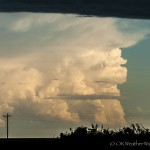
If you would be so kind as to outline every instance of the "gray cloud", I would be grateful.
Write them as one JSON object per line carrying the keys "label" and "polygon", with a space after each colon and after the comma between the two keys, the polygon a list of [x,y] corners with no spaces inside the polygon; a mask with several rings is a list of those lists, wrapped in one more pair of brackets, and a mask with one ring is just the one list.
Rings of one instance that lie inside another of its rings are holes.
{"label": "gray cloud", "polygon": [[56,99],[71,100],[80,100],[78,99],[83,100],[90,100],[88,99],[92,100],[101,99],[105,100],[110,99],[119,99],[120,97],[121,96],[113,95],[109,93],[110,94],[102,95],[95,95],[97,94],[91,95],[69,95],[61,94],[57,96],[53,97],[47,97],[43,99]]}

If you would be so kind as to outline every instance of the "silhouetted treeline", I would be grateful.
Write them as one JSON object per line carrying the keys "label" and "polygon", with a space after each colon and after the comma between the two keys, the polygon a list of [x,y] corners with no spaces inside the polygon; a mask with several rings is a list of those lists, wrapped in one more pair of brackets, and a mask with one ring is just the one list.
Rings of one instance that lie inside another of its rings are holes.
{"label": "silhouetted treeline", "polygon": [[139,146],[140,144],[143,146],[150,146],[150,130],[147,128],[146,128],[139,124],[132,124],[128,127],[124,127],[120,129],[116,130],[105,128],[102,125],[101,128],[98,128],[98,125],[93,125],[93,123],[91,128],[83,127],[84,126],[79,127],[74,130],[70,129],[70,132],[62,133],[60,134],[60,138],[62,142],[66,143],[68,142],[73,144],[74,145],[83,145],[90,146],[92,145],[96,147],[97,146],[104,146],[108,147],[117,146],[129,146],[130,143],[131,146]]}
{"label": "silhouetted treeline", "polygon": [[139,137],[140,136],[149,136],[150,138],[150,129],[144,127],[140,124],[132,124],[128,127],[124,127],[120,129],[116,130],[117,129],[113,130],[115,129],[104,128],[103,124],[100,129],[96,123],[96,125],[92,124],[91,128],[85,127],[82,126],[78,127],[74,130],[71,128],[70,127],[70,132],[62,133],[61,132],[60,137],[61,139],[69,137],[69,138],[72,137],[74,138],[78,137],[76,138],[83,137],[94,137],[92,136],[97,137],[95,136],[100,137],[105,137],[103,136],[112,137],[118,137],[120,136],[124,138],[124,137],[129,136]]}

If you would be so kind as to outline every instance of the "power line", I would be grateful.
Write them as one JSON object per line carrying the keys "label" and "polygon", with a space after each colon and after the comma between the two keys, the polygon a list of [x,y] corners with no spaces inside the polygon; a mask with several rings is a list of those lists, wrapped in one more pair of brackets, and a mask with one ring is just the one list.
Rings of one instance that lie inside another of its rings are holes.
{"label": "power line", "polygon": [[3,118],[4,116],[7,120],[7,139],[8,139],[9,127],[9,120],[8,120],[11,115],[10,116],[7,112],[7,115],[3,115]]}

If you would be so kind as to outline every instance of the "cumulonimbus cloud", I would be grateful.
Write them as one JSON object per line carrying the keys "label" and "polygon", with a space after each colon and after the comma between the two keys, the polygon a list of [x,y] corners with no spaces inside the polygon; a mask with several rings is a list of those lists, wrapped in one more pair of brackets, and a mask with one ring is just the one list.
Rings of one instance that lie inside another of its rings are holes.
{"label": "cumulonimbus cloud", "polygon": [[[50,118],[54,116],[56,120],[62,120],[72,122],[78,122],[82,121],[102,123],[108,125],[123,125],[125,122],[123,109],[118,98],[120,95],[120,91],[116,85],[126,83],[127,69],[121,65],[126,64],[126,60],[122,58],[120,48],[134,45],[149,32],[146,30],[142,30],[138,33],[125,31],[118,25],[123,20],[110,18],[87,18],[89,17],[81,18],[72,15],[50,14],[14,13],[13,14],[1,14],[0,30],[4,31],[1,34],[0,51],[1,56],[0,65],[0,80],[1,84],[0,89],[0,113],[10,112],[11,113],[26,103],[26,109],[33,113],[46,116]],[[128,29],[130,22],[128,19],[124,28]]]}

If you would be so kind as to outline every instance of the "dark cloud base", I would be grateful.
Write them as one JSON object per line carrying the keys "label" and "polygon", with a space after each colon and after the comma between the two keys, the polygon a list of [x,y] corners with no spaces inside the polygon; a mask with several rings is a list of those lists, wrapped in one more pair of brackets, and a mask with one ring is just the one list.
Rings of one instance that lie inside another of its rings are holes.
{"label": "dark cloud base", "polygon": [[150,19],[150,1],[148,0],[73,0],[24,0],[0,0],[0,12],[42,12],[49,13],[68,13],[77,14],[85,16],[91,16],[110,17],[116,17],[129,18],[146,19]]}
{"label": "dark cloud base", "polygon": [[114,99],[115,100],[120,98],[120,96],[110,95],[111,94],[107,95],[68,95],[63,94],[59,95],[55,97],[48,97],[43,99],[55,99],[70,100],[90,100],[88,99],[93,100],[99,100],[97,99],[106,100],[110,100]]}

